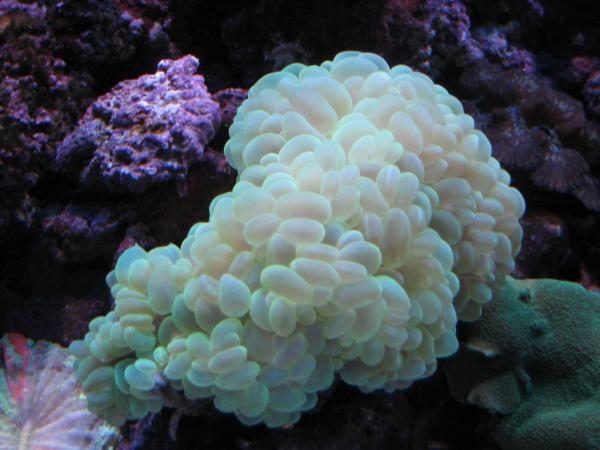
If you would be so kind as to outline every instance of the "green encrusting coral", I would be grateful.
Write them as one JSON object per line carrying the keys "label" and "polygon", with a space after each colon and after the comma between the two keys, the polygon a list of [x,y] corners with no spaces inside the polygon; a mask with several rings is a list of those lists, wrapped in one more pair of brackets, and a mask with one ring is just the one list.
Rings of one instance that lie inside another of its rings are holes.
{"label": "green encrusting coral", "polygon": [[583,450],[600,449],[600,294],[588,291],[579,284],[552,279],[520,280],[509,278],[505,289],[485,307],[482,319],[476,323],[465,325],[465,339],[458,354],[445,364],[445,370],[453,396],[503,415],[497,431],[497,440],[505,450]]}

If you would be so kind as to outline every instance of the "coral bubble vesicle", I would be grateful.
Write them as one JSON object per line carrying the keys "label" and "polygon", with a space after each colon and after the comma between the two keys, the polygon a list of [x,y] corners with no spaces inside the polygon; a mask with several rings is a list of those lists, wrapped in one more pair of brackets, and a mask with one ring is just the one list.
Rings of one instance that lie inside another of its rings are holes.
{"label": "coral bubble vesicle", "polygon": [[90,407],[116,423],[159,410],[164,401],[162,387],[180,390],[190,399],[212,398],[217,409],[235,414],[245,425],[263,423],[271,427],[292,423],[315,404],[317,392],[330,386],[335,374],[364,391],[402,389],[434,372],[438,360],[457,351],[456,320],[477,320],[482,307],[503,284],[505,276],[513,269],[522,234],[518,220],[524,212],[524,200],[517,190],[509,186],[510,178],[491,155],[490,143],[464,112],[459,101],[426,76],[401,65],[391,68],[379,55],[346,51],[320,66],[293,65],[259,79],[236,114],[225,149],[228,161],[238,172],[238,181],[232,192],[217,197],[211,204],[209,222],[193,226],[180,249],[172,245],[147,252],[136,246],[125,251],[107,279],[116,302],[116,310],[93,321],[84,340],[72,345],[78,358],[77,375],[87,391]]}

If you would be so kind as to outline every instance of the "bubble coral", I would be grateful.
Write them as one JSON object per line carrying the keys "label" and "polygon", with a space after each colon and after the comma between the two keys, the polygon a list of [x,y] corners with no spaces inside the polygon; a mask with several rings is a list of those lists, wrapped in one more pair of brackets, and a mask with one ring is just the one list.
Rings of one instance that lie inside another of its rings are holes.
{"label": "bubble coral", "polygon": [[43,341],[35,342],[17,334],[7,334],[0,341],[0,450],[28,449],[43,450],[87,450],[109,448],[114,444],[118,435],[117,431],[87,409],[85,400],[81,397],[81,390],[73,373],[73,356],[59,346]]}
{"label": "bubble coral", "polygon": [[124,251],[107,279],[116,303],[115,311],[93,320],[85,340],[73,342],[71,349],[78,357],[77,376],[83,383],[90,407],[117,423],[159,410],[164,401],[163,386],[182,390],[188,399],[212,398],[218,410],[234,413],[244,424],[264,423],[271,427],[292,423],[316,403],[316,393],[331,386],[335,375],[366,392],[404,388],[435,371],[437,359],[457,351],[456,319],[475,320],[514,265],[522,234],[518,220],[526,207],[520,192],[509,186],[510,176],[491,155],[491,145],[456,98],[426,76],[403,66],[389,67],[381,57],[370,53],[344,52],[318,66],[292,65],[258,80],[237,112],[224,153],[239,174],[235,188],[211,201],[209,222],[194,225],[180,247],[173,245],[146,251],[136,246]]}

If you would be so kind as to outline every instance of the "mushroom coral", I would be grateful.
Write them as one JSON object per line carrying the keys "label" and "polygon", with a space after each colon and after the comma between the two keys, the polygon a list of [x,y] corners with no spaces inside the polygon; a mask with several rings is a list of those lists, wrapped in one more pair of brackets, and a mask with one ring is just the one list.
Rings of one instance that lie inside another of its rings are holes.
{"label": "mushroom coral", "polygon": [[344,52],[318,66],[292,65],[259,79],[237,111],[225,149],[227,160],[239,172],[235,188],[211,201],[209,222],[194,224],[180,248],[173,244],[148,251],[136,246],[124,251],[107,280],[116,303],[114,311],[93,320],[83,341],[75,341],[70,348],[78,356],[77,375],[82,382],[90,408],[117,423],[158,411],[164,402],[163,386],[182,391],[188,399],[212,398],[218,410],[234,413],[243,424],[263,423],[272,428],[295,422],[317,402],[317,392],[329,388],[337,372],[344,381],[365,391],[402,389],[433,373],[438,359],[457,351],[456,318],[474,321],[513,268],[522,235],[519,220],[526,208],[520,192],[509,186],[510,176],[491,155],[491,145],[456,98],[426,76],[401,65],[390,68],[382,58],[372,53]]}
{"label": "mushroom coral", "polygon": [[60,346],[43,340],[33,341],[19,334],[9,333],[0,338],[0,450],[30,449],[41,450],[97,450],[113,448],[118,440],[118,431],[88,410],[73,372],[74,357]]}

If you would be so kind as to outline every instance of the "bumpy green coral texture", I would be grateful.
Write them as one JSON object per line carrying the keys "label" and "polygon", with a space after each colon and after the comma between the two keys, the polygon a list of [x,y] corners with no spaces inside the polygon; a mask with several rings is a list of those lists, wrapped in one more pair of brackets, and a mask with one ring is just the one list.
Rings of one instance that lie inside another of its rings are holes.
{"label": "bumpy green coral texture", "polygon": [[465,328],[467,339],[460,353],[445,365],[447,377],[453,394],[456,398],[473,403],[504,415],[498,429],[497,440],[505,450],[579,450],[600,449],[600,315],[600,295],[586,290],[576,283],[549,279],[535,280],[515,280],[509,278],[506,288],[486,307],[482,320]]}
{"label": "bumpy green coral texture", "polygon": [[317,392],[328,388],[336,376],[364,391],[401,389],[433,373],[438,359],[457,351],[456,319],[475,320],[514,265],[522,234],[518,220],[524,211],[524,200],[491,154],[491,146],[455,97],[425,76],[403,66],[389,67],[381,57],[370,53],[344,52],[318,66],[291,65],[258,81],[236,114],[224,152],[230,164],[239,171],[234,189],[212,200],[209,222],[194,225],[180,248],[170,245],[147,252],[136,246],[123,253],[107,279],[115,300],[115,310],[91,322],[89,334],[70,348],[79,357],[77,370],[91,408],[116,422],[158,411],[163,403],[162,386],[182,390],[188,399],[212,398],[218,410],[234,413],[245,425],[263,423],[270,427],[293,423],[317,401]]}

